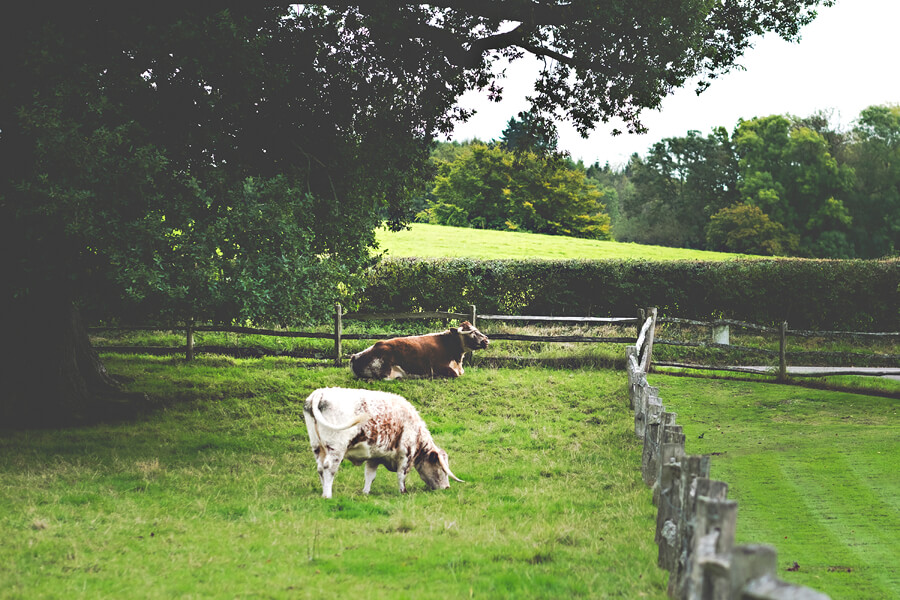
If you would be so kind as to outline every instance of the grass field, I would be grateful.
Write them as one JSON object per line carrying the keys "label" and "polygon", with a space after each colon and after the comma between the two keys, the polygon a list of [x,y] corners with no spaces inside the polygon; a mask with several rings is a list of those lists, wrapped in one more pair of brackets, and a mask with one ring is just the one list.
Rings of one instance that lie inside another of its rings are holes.
{"label": "grass field", "polygon": [[[623,370],[471,367],[460,380],[421,380],[365,384],[351,378],[348,368],[308,367],[302,360],[282,358],[248,359],[202,356],[194,364],[171,358],[105,355],[109,369],[152,400],[138,415],[125,421],[76,428],[0,433],[0,598],[210,597],[335,598],[350,595],[378,598],[665,598],[666,573],[655,566],[654,508],[639,475],[640,445],[634,435]],[[897,558],[900,553],[900,482],[895,475],[900,444],[896,400],[749,382],[709,381],[651,374],[651,382],[687,432],[687,452],[713,454],[712,476],[730,483],[729,496],[739,501],[738,541],[776,545],[781,577],[841,598],[862,599],[900,597]],[[361,494],[363,470],[345,463],[337,475],[334,500],[323,500],[302,417],[301,401],[313,388],[333,385],[370,387],[400,392],[418,407],[440,445],[448,450],[453,471],[467,482],[429,493],[416,475],[410,475],[410,494],[399,495],[393,475],[381,470],[368,497]]]}
{"label": "grass field", "polygon": [[152,398],[152,409],[130,421],[68,429],[2,433],[0,446],[0,598],[237,598],[665,598],[665,573],[655,568],[654,509],[638,472],[640,448],[631,431],[622,371],[470,369],[463,379],[371,384],[402,393],[418,407],[439,444],[448,451],[453,471],[465,481],[443,491],[427,492],[416,474],[410,475],[408,495],[399,494],[394,475],[380,470],[370,496],[362,496],[363,470],[344,463],[336,477],[334,500],[323,500],[302,416],[302,400],[316,386],[360,386],[346,368],[305,368],[295,359],[233,359],[206,355],[190,365],[179,359],[107,355],[109,369]]}
{"label": "grass field", "polygon": [[685,434],[688,454],[713,454],[711,477],[729,483],[729,498],[738,501],[737,543],[768,543],[778,549],[778,575],[783,579],[825,592],[835,599],[861,599],[900,598],[900,537],[900,479],[897,475],[900,452],[898,400],[777,385],[693,379],[651,374],[649,381],[660,389],[660,399],[669,411],[676,412]]}
{"label": "grass field", "polygon": [[551,259],[628,259],[661,260],[729,260],[739,258],[755,258],[753,256],[608,241],[601,241],[539,234],[472,229],[415,223],[407,230],[392,232],[382,229],[377,232],[377,238],[381,247],[389,256],[402,257],[464,257],[480,259],[519,259],[528,258]]}

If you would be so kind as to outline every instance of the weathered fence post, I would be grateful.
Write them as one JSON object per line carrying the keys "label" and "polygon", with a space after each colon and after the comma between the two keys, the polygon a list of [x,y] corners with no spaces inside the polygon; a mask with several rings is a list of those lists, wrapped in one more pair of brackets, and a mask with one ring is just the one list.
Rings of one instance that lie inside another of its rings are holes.
{"label": "weathered fence post", "polygon": [[[681,541],[682,552],[675,571],[670,572],[668,588],[668,594],[670,598],[687,598],[693,569],[696,561],[694,553],[697,530],[697,516],[698,498],[703,497],[713,500],[727,500],[728,485],[724,482],[710,479],[706,475],[694,479],[692,484],[687,491],[686,499],[682,506],[683,518],[685,525],[684,535]],[[708,473],[709,461],[704,464],[700,462],[700,469]]]}
{"label": "weathered fence post", "polygon": [[676,463],[680,464],[681,460],[685,455],[684,446],[685,437],[683,433],[681,425],[667,425],[661,432],[657,469],[652,492],[652,500],[654,505],[659,507],[661,500],[662,473],[664,465],[670,465]]}
{"label": "weathered fence post", "polygon": [[693,539],[694,517],[697,493],[700,480],[708,481],[711,459],[710,455],[688,455],[681,460],[680,500],[678,505],[680,510],[675,539],[672,550],[674,555],[669,571],[668,593],[670,598],[680,597],[684,574],[687,570],[687,564],[689,552]]}
{"label": "weathered fence post", "polygon": [[339,303],[335,303],[334,329],[335,349],[335,357],[334,362],[335,366],[340,367],[342,363],[341,338],[342,332],[342,307]]}
{"label": "weathered fence post", "polygon": [[189,319],[186,326],[186,360],[190,361],[194,360],[195,355],[194,348],[194,340],[193,319]]}
{"label": "weathered fence post", "polygon": [[[651,410],[651,406],[662,408],[659,398],[659,389],[648,385],[643,385],[638,388],[638,393],[636,397],[634,411],[635,433],[637,437],[643,439],[645,435],[646,427],[649,422],[649,417]],[[658,410],[657,415],[663,411]]]}
{"label": "weathered fence post", "polygon": [[649,317],[651,320],[651,324],[648,330],[645,343],[646,347],[641,363],[642,370],[645,374],[650,372],[651,362],[657,317],[657,307],[649,308]]}
{"label": "weathered fence post", "polygon": [[735,598],[747,583],[753,580],[766,577],[775,578],[777,566],[777,552],[774,547],[754,544],[737,546],[732,549],[731,566],[730,564],[732,594]]}
{"label": "weathered fence post", "polygon": [[692,557],[693,564],[686,597],[690,599],[715,600],[731,600],[730,561],[730,553],[734,544],[737,514],[737,502],[729,500],[715,500],[703,496],[697,498],[697,510]]}
{"label": "weathered fence post", "polygon": [[658,545],[658,566],[672,573],[676,564],[678,556],[678,529],[682,511],[681,500],[683,495],[681,491],[682,474],[682,462],[673,462],[660,465],[659,498],[657,518],[655,540]]}
{"label": "weathered fence post", "polygon": [[[476,305],[470,305],[468,319],[472,326],[476,327]],[[467,350],[464,354],[464,361],[470,365],[472,364],[473,357],[473,353],[471,350]]]}
{"label": "weathered fence post", "polygon": [[666,428],[675,424],[676,413],[662,412],[657,423],[650,423],[648,428],[645,432],[643,452],[642,453],[642,476],[645,483],[650,487],[654,487],[656,483],[658,474],[658,467],[660,456],[660,447],[663,433]]}
{"label": "weathered fence post", "polygon": [[714,323],[711,327],[711,342],[718,344],[729,345],[730,341],[730,328],[728,324]]}
{"label": "weathered fence post", "polygon": [[778,379],[782,381],[786,380],[787,376],[786,353],[786,341],[788,324],[785,320],[781,325],[780,336],[779,365],[779,370]]}

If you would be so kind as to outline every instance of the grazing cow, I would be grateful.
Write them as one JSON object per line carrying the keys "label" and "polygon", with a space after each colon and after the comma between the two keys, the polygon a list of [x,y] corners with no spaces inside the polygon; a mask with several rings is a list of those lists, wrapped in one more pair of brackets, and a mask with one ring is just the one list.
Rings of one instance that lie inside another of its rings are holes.
{"label": "grazing cow", "polygon": [[351,356],[351,369],[358,378],[369,379],[394,379],[404,377],[460,377],[464,372],[462,365],[464,355],[468,351],[487,348],[489,344],[488,338],[466,320],[459,328],[452,328],[440,333],[395,338],[378,342],[365,350]]}
{"label": "grazing cow", "polygon": [[404,398],[395,394],[364,389],[322,388],[311,393],[304,403],[304,415],[312,449],[315,455],[324,498],[331,498],[333,481],[341,462],[347,457],[356,467],[365,462],[365,481],[363,493],[368,494],[379,464],[397,473],[400,492],[406,493],[405,479],[411,467],[415,468],[429,489],[449,489],[449,478],[460,481],[450,470],[447,453],[435,444],[427,427],[414,407]]}

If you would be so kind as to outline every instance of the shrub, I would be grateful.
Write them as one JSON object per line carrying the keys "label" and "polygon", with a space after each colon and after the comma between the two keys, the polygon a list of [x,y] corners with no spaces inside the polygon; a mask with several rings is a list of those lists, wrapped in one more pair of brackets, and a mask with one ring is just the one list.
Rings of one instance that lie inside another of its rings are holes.
{"label": "shrub", "polygon": [[701,319],[721,317],[774,325],[786,319],[792,328],[892,331],[900,330],[900,288],[900,260],[862,261],[783,259],[714,262],[692,261],[548,261],[526,260],[416,259],[387,259],[371,270],[366,290],[356,297],[356,308],[368,311],[446,310],[464,312],[474,303],[481,314],[503,314],[623,316],[634,315],[639,307],[658,306],[662,315]]}

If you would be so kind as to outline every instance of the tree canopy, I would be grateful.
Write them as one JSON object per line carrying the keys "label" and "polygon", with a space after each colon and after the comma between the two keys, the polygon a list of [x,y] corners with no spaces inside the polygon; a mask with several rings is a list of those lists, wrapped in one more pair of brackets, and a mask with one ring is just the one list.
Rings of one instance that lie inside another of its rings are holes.
{"label": "tree canopy", "polygon": [[603,203],[604,192],[588,179],[585,170],[565,160],[547,157],[528,150],[508,151],[500,144],[488,145],[476,142],[465,146],[448,161],[438,159],[430,206],[417,217],[421,220],[446,225],[501,230],[513,230],[596,239],[608,239],[610,219]]}
{"label": "tree canopy", "polygon": [[[774,115],[739,121],[730,135],[720,126],[705,138],[691,130],[683,137],[667,138],[654,145],[645,157],[633,157],[625,172],[617,174],[634,185],[633,193],[621,197],[612,232],[618,240],[741,252],[751,247],[770,253],[829,258],[878,258],[894,254],[900,249],[900,229],[897,225],[900,172],[896,169],[900,136],[900,121],[897,106],[872,106],[862,111],[851,130],[837,130],[824,112],[805,117]],[[740,237],[719,235],[726,223],[735,224],[737,219],[745,223],[754,222],[758,227],[742,227]],[[719,233],[709,237],[711,216],[721,217],[712,229]],[[758,207],[759,212],[746,210],[748,206]],[[763,220],[779,227],[764,226]]]}

